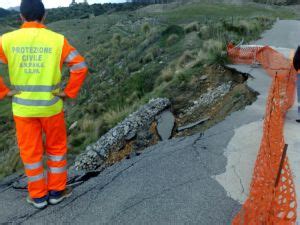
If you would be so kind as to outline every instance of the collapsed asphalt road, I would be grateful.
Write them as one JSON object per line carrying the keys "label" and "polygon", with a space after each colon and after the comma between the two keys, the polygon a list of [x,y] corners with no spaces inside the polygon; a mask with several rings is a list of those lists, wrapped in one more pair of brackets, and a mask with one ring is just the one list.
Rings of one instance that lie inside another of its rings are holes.
{"label": "collapsed asphalt road", "polygon": [[[229,224],[232,217],[239,209],[240,205],[228,197],[224,189],[211,177],[224,171],[226,160],[221,149],[214,146],[224,146],[226,142],[214,143],[215,135],[203,136],[199,134],[192,137],[184,138],[163,142],[150,148],[143,154],[130,160],[125,160],[107,169],[97,177],[76,188],[72,197],[58,206],[50,207],[42,211],[34,210],[25,203],[26,192],[18,192],[14,189],[0,190],[0,223],[50,224],[158,224]],[[228,136],[228,131],[223,133]]]}
{"label": "collapsed asphalt road", "polygon": [[[125,160],[107,169],[98,176],[87,181],[75,189],[72,197],[56,207],[51,206],[42,211],[35,210],[25,202],[26,193],[0,185],[0,224],[9,224],[122,224],[174,224],[227,225],[238,211],[247,194],[254,163],[259,146],[262,133],[262,125],[270,79],[262,69],[245,66],[234,66],[240,71],[249,73],[254,77],[248,81],[249,86],[260,93],[257,101],[242,111],[235,112],[225,120],[202,134],[162,142],[149,148],[141,155],[129,160]],[[290,35],[289,31],[294,30],[295,26],[300,28],[300,22],[292,21],[279,21],[272,30],[265,33],[264,44],[276,38],[276,46],[294,48],[300,36],[300,29]],[[285,31],[285,36],[274,34]]]}

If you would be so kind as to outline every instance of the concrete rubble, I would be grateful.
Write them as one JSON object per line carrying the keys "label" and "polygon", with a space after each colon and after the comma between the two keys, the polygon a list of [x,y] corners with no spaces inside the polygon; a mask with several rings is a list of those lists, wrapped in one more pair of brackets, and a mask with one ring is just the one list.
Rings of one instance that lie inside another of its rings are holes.
{"label": "concrete rubble", "polygon": [[232,82],[228,82],[226,83],[225,83],[212,90],[210,90],[204,94],[200,96],[200,98],[195,101],[194,101],[192,106],[185,110],[185,112],[187,115],[191,115],[195,110],[196,109],[201,107],[205,107],[209,105],[211,105],[217,102],[218,100],[219,99],[227,94],[230,90],[232,86]]}
{"label": "concrete rubble", "polygon": [[100,167],[105,161],[111,152],[121,150],[125,146],[126,142],[134,138],[141,129],[146,127],[150,127],[155,120],[158,115],[169,107],[171,103],[168,99],[164,98],[157,98],[159,99],[150,100],[149,103],[143,106],[136,112],[128,116],[124,121],[120,122],[117,126],[113,128],[99,139],[95,144],[89,145],[86,149],[82,154],[78,156],[72,168],[76,170],[83,170],[87,171],[94,170]]}

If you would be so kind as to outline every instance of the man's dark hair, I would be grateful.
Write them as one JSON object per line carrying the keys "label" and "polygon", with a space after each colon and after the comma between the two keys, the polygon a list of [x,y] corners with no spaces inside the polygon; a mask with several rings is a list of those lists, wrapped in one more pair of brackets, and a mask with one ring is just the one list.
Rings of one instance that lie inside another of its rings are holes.
{"label": "man's dark hair", "polygon": [[45,14],[45,9],[44,5],[41,0],[22,0],[20,8],[20,11],[22,15],[25,19],[27,21],[42,21],[43,18]]}

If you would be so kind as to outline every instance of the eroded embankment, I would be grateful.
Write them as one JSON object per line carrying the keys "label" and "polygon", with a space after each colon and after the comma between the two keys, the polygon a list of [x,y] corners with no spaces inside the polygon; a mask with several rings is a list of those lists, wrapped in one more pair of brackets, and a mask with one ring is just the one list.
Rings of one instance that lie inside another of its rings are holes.
{"label": "eroded embankment", "polygon": [[[142,151],[148,147],[156,144],[160,141],[175,137],[181,137],[203,132],[223,120],[233,112],[242,109],[256,100],[257,93],[248,88],[246,82],[248,78],[248,74],[238,72],[230,68],[218,65],[214,65],[206,68],[201,76],[197,76],[191,81],[193,89],[185,90],[181,90],[180,95],[173,99],[157,99],[142,107],[104,135],[95,143],[88,146],[84,152],[76,158],[71,170],[69,183],[80,182],[96,175],[105,168],[114,164],[126,158],[130,158],[142,154]],[[27,185],[23,182],[18,182],[14,187],[23,188]],[[86,171],[90,172],[85,175]]]}
{"label": "eroded embankment", "polygon": [[251,104],[256,98],[257,93],[253,92],[247,87],[246,82],[248,78],[247,74],[238,73],[237,71],[221,66],[211,66],[206,69],[205,74],[194,80],[194,90],[183,91],[181,95],[170,101],[167,99],[157,99],[150,102],[131,115],[103,136],[95,143],[87,147],[85,151],[76,159],[73,168],[80,171],[87,171],[100,170],[117,162],[125,158],[129,158],[133,155],[140,155],[143,149],[155,144],[159,141],[174,137],[185,136],[204,131],[221,121],[228,115],[235,111],[243,109],[247,105]]}

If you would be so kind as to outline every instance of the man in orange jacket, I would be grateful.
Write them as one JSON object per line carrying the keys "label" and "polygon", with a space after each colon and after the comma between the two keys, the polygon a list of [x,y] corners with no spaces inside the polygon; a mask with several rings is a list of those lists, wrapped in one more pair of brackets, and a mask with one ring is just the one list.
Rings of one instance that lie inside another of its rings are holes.
{"label": "man in orange jacket", "polygon": [[[0,76],[0,99],[8,97],[12,100],[12,106],[16,127],[17,139],[21,157],[24,164],[26,174],[28,178],[28,187],[29,195],[26,201],[40,209],[44,208],[49,204],[56,204],[60,202],[71,195],[71,191],[66,187],[67,177],[67,163],[66,159],[67,147],[67,135],[63,110],[63,99],[76,97],[87,75],[88,69],[83,57],[68,42],[63,36],[47,29],[43,23],[45,19],[45,9],[41,0],[23,0],[20,7],[21,17],[24,23],[20,29],[3,35],[0,40],[0,62],[8,65],[11,90],[6,86]],[[64,63],[70,68],[70,79],[65,89],[61,92],[61,71]],[[46,154],[48,171],[46,175],[43,166],[43,158],[44,150]],[[43,142],[43,134],[45,138]]]}

